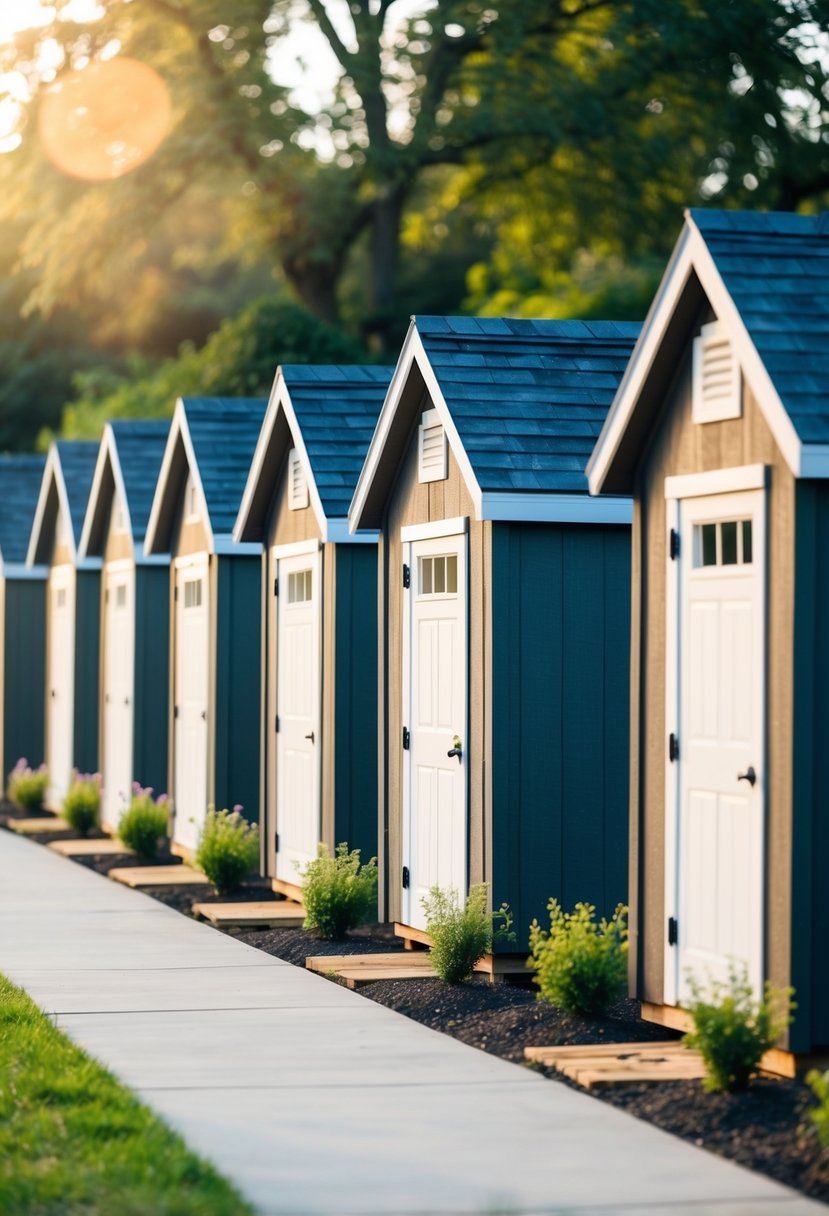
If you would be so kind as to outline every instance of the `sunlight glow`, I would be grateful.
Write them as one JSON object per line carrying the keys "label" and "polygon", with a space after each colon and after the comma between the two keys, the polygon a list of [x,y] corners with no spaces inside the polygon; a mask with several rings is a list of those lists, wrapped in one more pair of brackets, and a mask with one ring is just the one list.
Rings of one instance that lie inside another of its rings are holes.
{"label": "sunlight glow", "polygon": [[[9,42],[22,31],[44,27],[54,21],[56,16],[56,6],[37,0],[0,0],[0,42]],[[78,22],[92,21],[101,16],[102,10],[98,0],[69,0],[68,4],[64,5],[60,12],[61,19]]]}

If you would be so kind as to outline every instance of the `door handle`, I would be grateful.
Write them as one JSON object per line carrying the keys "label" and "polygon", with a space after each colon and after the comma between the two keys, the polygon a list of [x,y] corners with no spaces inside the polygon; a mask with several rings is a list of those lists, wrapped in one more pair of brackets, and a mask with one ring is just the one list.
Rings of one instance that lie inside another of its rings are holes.
{"label": "door handle", "polygon": [[447,751],[447,757],[457,757],[459,764],[462,762],[463,750],[462,742],[459,736],[455,735],[453,739],[453,747]]}
{"label": "door handle", "polygon": [[201,719],[206,721],[207,714],[205,709],[204,711],[201,711]]}
{"label": "door handle", "polygon": [[310,740],[313,744],[315,741],[315,733],[313,731],[303,737],[307,740]]}
{"label": "door handle", "polygon": [[738,773],[737,778],[738,781],[746,780],[752,788],[755,785],[757,780],[757,776],[753,766],[749,766],[745,773]]}

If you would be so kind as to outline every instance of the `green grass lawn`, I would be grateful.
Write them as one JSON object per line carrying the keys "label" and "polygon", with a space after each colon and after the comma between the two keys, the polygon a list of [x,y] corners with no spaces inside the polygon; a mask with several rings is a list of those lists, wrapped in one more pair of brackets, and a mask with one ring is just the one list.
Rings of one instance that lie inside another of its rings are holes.
{"label": "green grass lawn", "polygon": [[61,1034],[25,994],[0,975],[0,1214],[9,1216],[251,1216],[252,1210],[214,1169],[188,1150],[185,1144],[104,1069]]}

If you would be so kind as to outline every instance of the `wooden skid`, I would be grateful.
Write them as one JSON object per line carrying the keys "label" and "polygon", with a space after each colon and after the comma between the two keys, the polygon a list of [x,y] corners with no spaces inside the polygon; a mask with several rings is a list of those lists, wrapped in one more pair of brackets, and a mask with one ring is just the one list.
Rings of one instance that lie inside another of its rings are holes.
{"label": "wooden skid", "polygon": [[103,838],[94,840],[86,839],[62,840],[50,842],[47,847],[60,855],[69,857],[78,856],[119,855],[130,856],[134,852],[119,840]]}
{"label": "wooden skid", "polygon": [[192,909],[193,914],[207,920],[218,928],[298,928],[303,926],[305,918],[305,909],[301,905],[288,901],[260,901],[216,903],[195,903]]}
{"label": "wooden skid", "polygon": [[700,1079],[707,1075],[701,1055],[684,1047],[679,1041],[653,1044],[601,1044],[558,1047],[525,1047],[525,1058],[554,1068],[565,1076],[588,1089],[601,1085],[641,1082]]}
{"label": "wooden skid", "polygon": [[204,874],[186,865],[177,865],[115,868],[109,871],[109,878],[133,888],[190,885],[210,886],[209,881]]}
{"label": "wooden skid", "polygon": [[436,975],[427,954],[415,954],[399,952],[385,954],[313,956],[306,958],[306,968],[325,975],[335,975],[344,982],[345,986],[352,989],[362,984],[389,979],[397,980],[430,977]]}
{"label": "wooden skid", "polygon": [[[476,972],[496,977],[509,975],[530,977],[530,973],[525,956],[501,955],[487,954],[475,966]],[[407,949],[411,950],[413,946],[431,947],[433,941],[427,932],[396,922],[394,926],[395,935],[403,940]]]}
{"label": "wooden skid", "polygon": [[70,824],[59,816],[49,817],[10,819],[7,824],[8,828],[13,832],[24,835],[34,835],[63,832],[73,832],[74,830]]}

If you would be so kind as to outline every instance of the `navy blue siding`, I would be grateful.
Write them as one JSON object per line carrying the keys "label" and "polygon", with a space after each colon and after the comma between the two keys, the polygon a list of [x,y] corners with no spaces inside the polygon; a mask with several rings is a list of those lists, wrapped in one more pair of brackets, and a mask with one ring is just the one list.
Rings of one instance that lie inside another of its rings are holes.
{"label": "navy blue siding", "polygon": [[83,772],[96,772],[99,764],[99,740],[98,725],[100,650],[100,571],[78,570],[76,576],[75,657],[74,692],[74,767]]}
{"label": "navy blue siding", "polygon": [[364,862],[377,855],[377,678],[377,548],[372,544],[338,545],[336,555],[335,700],[334,711],[334,804],[335,844],[346,840],[351,848],[360,848]]}
{"label": "navy blue siding", "polygon": [[591,902],[605,915],[627,896],[630,582],[630,537],[628,529],[530,524],[493,524],[492,539],[492,864],[494,905],[509,901],[515,917],[520,949],[524,946],[528,924],[535,917],[546,924],[546,903],[552,895],[569,908],[579,901]]}
{"label": "navy blue siding", "polygon": [[829,969],[826,965],[826,944],[829,939],[829,902],[825,897],[825,884],[829,866],[829,817],[826,813],[823,772],[829,728],[829,638],[825,625],[829,611],[829,486],[798,483],[796,509],[794,680],[792,827],[791,983],[794,988],[797,1008],[788,1043],[793,1051],[807,1051],[819,1046],[829,1046]]}
{"label": "navy blue siding", "polygon": [[5,598],[4,677],[4,731],[2,765],[2,776],[6,776],[19,758],[25,757],[34,768],[44,761],[46,606],[45,580],[40,579],[6,580],[4,591]]}
{"label": "navy blue siding", "polygon": [[242,804],[245,816],[253,822],[259,822],[260,764],[260,697],[261,561],[257,556],[218,557],[217,619],[215,767],[215,798],[217,809],[229,808],[236,804]]}
{"label": "navy blue siding", "polygon": [[169,567],[165,566],[137,566],[135,584],[135,657],[133,771],[134,779],[144,786],[152,787],[157,794],[167,791],[168,766],[169,659],[170,651],[169,618]]}

